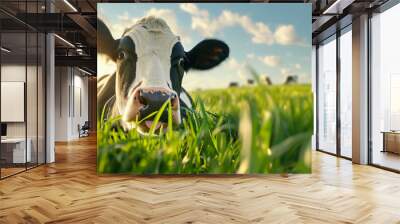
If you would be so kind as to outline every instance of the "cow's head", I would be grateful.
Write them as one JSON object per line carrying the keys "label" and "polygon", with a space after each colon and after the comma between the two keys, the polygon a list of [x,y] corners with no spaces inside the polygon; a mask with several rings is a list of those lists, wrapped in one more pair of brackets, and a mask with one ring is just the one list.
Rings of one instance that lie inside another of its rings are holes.
{"label": "cow's head", "polygon": [[[185,51],[178,37],[172,33],[170,29],[163,19],[152,17],[147,17],[142,19],[130,28],[126,30],[120,39],[115,40],[106,26],[102,21],[98,20],[98,52],[106,55],[116,63],[117,67],[115,81],[115,101],[117,114],[122,115],[122,124],[126,130],[135,127],[142,132],[148,132],[153,122],[153,116],[137,125],[135,121],[142,120],[160,109],[160,108],[166,101],[170,100],[172,108],[173,123],[178,125],[181,121],[181,111],[182,103],[180,97],[182,90],[181,85],[184,73],[190,69],[204,70],[209,69],[219,64],[227,58],[229,54],[229,48],[224,42],[213,39],[206,39],[197,44],[193,49],[188,52]],[[161,117],[160,121],[164,123],[164,129],[168,118],[167,111]],[[160,123],[156,125],[156,129],[161,128]]]}

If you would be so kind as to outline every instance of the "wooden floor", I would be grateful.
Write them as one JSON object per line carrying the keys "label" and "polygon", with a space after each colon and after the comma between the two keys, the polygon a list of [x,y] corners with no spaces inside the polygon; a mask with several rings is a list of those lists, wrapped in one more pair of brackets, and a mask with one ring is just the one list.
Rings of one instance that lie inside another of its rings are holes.
{"label": "wooden floor", "polygon": [[12,167],[8,167],[6,168],[1,168],[1,176],[2,178],[5,177],[21,172],[25,171],[26,170],[24,166],[23,168],[18,167],[16,168]]}
{"label": "wooden floor", "polygon": [[373,156],[373,160],[374,164],[380,165],[382,166],[392,168],[390,169],[400,170],[400,154],[397,154],[389,152],[382,152],[378,150],[375,150]]}
{"label": "wooden floor", "polygon": [[287,178],[276,175],[261,176],[209,177],[164,177],[96,176],[96,145],[94,137],[79,141],[57,146],[57,163],[37,168],[0,181],[0,223],[176,223],[349,223],[400,223],[400,175],[372,167],[353,165],[348,161],[321,153],[313,152],[313,175],[291,175]]}

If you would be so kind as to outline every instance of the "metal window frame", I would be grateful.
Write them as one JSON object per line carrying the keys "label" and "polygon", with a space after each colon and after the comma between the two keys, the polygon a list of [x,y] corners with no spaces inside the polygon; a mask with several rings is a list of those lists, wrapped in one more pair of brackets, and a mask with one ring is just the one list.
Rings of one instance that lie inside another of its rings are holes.
{"label": "metal window frame", "polygon": [[373,105],[372,98],[373,91],[372,84],[372,56],[373,52],[372,47],[372,25],[373,13],[383,13],[388,10],[400,3],[400,0],[390,0],[385,3],[377,8],[373,10],[368,11],[368,19],[367,24],[368,22],[367,39],[368,50],[367,57],[367,67],[368,65],[367,74],[367,80],[368,84],[367,89],[368,94],[367,97],[367,108],[368,106],[367,116],[368,122],[367,126],[368,138],[367,136],[368,146],[367,161],[368,165],[385,170],[396,173],[400,173],[400,170],[379,164],[373,162],[373,154],[372,119],[372,103]]}
{"label": "metal window frame", "polygon": [[[336,32],[319,41],[316,47],[316,91],[316,147],[316,151],[322,152],[331,155],[348,160],[352,161],[352,158],[342,155],[341,144],[341,128],[340,105],[341,101],[340,94],[341,69],[340,60],[341,60],[340,55],[340,37],[350,31],[342,32],[348,29],[348,27],[352,25],[352,22],[341,28],[338,23],[334,26],[336,26]],[[319,111],[320,107],[319,106],[319,93],[320,95],[319,88],[320,77],[319,70],[319,55],[318,51],[320,44],[326,41],[330,38],[332,38],[332,35],[336,37],[330,41],[336,41],[336,62],[335,60],[336,66],[336,152],[334,153],[330,152],[319,147]]]}
{"label": "metal window frame", "polygon": [[[368,82],[367,86],[368,90],[367,100],[368,114],[368,125],[367,123],[368,131],[368,153],[367,151],[368,156],[367,165],[379,168],[385,170],[397,173],[400,173],[400,170],[395,169],[377,164],[373,163],[373,157],[372,124],[372,73],[372,25],[371,21],[373,17],[373,13],[382,13],[400,3],[400,0],[390,0],[385,3],[377,8],[367,11],[368,15],[368,23],[367,38],[368,44],[367,65],[367,78]],[[351,23],[342,28],[337,27],[336,33],[328,36],[321,40],[316,44],[316,80],[316,123],[316,151],[322,152],[327,154],[346,159],[351,161],[353,159],[348,157],[341,155],[340,140],[341,142],[340,135],[341,130],[340,121],[340,85],[340,75],[341,69],[339,64],[340,62],[340,49],[336,51],[337,57],[337,78],[336,83],[337,87],[336,100],[336,123],[337,121],[336,128],[337,126],[336,135],[336,154],[324,150],[319,148],[319,99],[319,56],[318,49],[320,44],[330,38],[334,35],[336,35],[336,47],[340,46],[340,37],[343,33],[338,34],[338,30],[342,31],[352,24]]]}

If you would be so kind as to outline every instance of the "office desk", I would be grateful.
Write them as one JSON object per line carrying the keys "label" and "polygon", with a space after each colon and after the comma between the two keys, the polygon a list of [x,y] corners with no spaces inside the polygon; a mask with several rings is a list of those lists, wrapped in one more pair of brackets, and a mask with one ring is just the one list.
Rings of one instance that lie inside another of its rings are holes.
{"label": "office desk", "polygon": [[390,152],[398,154],[400,154],[400,132],[396,131],[397,132],[391,131],[385,131],[387,132],[382,132],[383,134],[383,152]]}
{"label": "office desk", "polygon": [[4,138],[6,139],[1,139],[1,156],[6,162],[7,163],[12,163],[16,164],[28,162],[31,162],[31,150],[32,142],[30,138],[27,138],[26,141],[28,143],[26,149],[26,153],[25,150],[25,138]]}

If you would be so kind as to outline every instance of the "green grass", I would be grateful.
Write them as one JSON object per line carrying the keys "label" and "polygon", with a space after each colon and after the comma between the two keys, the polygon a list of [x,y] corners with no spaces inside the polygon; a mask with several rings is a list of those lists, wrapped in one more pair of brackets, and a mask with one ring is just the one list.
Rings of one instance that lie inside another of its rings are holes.
{"label": "green grass", "polygon": [[[135,129],[128,132],[113,128],[120,118],[98,123],[98,173],[165,174],[222,174],[245,173],[308,173],[311,169],[311,156],[310,147],[313,124],[313,108],[311,85],[270,86],[258,85],[260,86],[232,88],[217,90],[200,91],[191,93],[196,102],[193,111],[188,111],[188,116],[183,121],[182,125],[174,129],[170,128],[164,133],[157,135],[141,136]],[[167,103],[163,108],[168,109],[171,105]]]}

